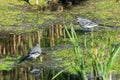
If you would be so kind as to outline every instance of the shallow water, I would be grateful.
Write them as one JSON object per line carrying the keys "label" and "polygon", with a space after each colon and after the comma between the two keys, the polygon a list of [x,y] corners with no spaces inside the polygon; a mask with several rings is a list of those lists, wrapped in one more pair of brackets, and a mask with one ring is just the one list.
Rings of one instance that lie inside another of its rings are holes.
{"label": "shallow water", "polygon": [[[46,27],[41,29],[41,28],[35,31],[22,34],[9,34],[5,33],[0,35],[0,64],[2,65],[1,67],[0,76],[0,80],[51,80],[52,77],[59,71],[65,67],[63,67],[61,66],[62,62],[62,58],[60,57],[58,57],[52,54],[54,52],[60,52],[60,51],[65,49],[65,37],[66,39],[65,29],[62,28],[61,25],[55,24],[56,25],[52,25],[48,27]],[[18,65],[17,63],[21,57],[22,56],[26,56],[29,50],[37,43],[39,43],[40,44],[42,48],[42,52],[43,52],[47,53],[45,55],[41,55],[37,60],[32,59],[24,62]],[[61,78],[57,78],[57,80],[61,79],[62,80],[66,80],[67,77],[69,80],[69,75],[63,75],[59,77]],[[40,72],[32,73],[29,71],[33,68],[37,68],[36,67],[40,70]],[[68,46],[69,48],[69,45]]]}
{"label": "shallow water", "polygon": [[[68,44],[66,38],[67,36],[65,31],[66,30],[62,28],[62,25],[56,24],[43,28],[38,29],[35,31],[31,32],[27,31],[29,32],[22,34],[1,34],[0,37],[0,55],[1,53],[0,60],[0,64],[6,67],[6,68],[1,69],[0,74],[0,80],[51,80],[52,77],[58,72],[62,69],[63,69],[67,66],[61,66],[63,62],[63,60],[67,60],[69,58],[62,58],[58,56],[54,55],[53,56],[53,52],[60,52],[65,49],[67,48],[71,48],[73,46],[69,45]],[[46,55],[42,55],[36,60],[33,59],[31,60],[26,61],[21,64],[17,65],[16,62],[21,58],[19,57],[27,55],[28,51],[37,43],[38,43],[41,45],[42,49],[42,51],[46,53]],[[61,74],[56,80],[80,80],[79,76],[75,74],[65,73]],[[36,68],[40,71],[39,72],[31,73],[30,70],[34,68]],[[77,34],[81,34],[84,35],[84,30],[77,30],[75,31],[79,33]],[[120,77],[119,75],[113,75],[117,77],[115,78],[114,76],[114,80],[118,80]],[[9,55],[11,59],[6,59],[6,55],[7,56]],[[8,61],[12,61],[12,63],[10,62]],[[89,32],[88,35],[89,37]],[[91,78],[90,80],[92,80]],[[6,65],[3,65],[4,64]]]}

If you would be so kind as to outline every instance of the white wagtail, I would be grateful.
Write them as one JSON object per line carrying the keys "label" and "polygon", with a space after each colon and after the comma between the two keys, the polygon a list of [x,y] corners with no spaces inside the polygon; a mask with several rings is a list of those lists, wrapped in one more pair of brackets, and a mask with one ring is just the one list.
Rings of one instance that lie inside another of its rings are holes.
{"label": "white wagtail", "polygon": [[[116,29],[115,28],[115,26],[103,24],[99,24],[94,22],[91,20],[83,18],[77,18],[77,24],[78,22],[80,26],[87,29],[91,31],[92,29],[93,31],[93,28],[98,26],[102,28],[99,28],[99,30],[107,30],[105,29],[110,30]],[[104,27],[105,26],[107,27]]]}
{"label": "white wagtail", "polygon": [[88,19],[81,18],[77,18],[77,22],[79,23],[81,27],[85,28],[90,29],[94,27],[98,26],[98,24]]}
{"label": "white wagtail", "polygon": [[28,59],[32,58],[36,59],[39,55],[40,57],[41,52],[41,48],[39,44],[35,44],[37,45],[29,51],[27,56],[26,56],[19,61],[18,64]]}

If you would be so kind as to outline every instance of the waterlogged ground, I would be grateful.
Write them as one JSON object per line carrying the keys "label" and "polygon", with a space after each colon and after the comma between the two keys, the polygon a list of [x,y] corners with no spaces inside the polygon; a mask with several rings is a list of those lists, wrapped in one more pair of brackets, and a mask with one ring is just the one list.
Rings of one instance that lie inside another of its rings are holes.
{"label": "waterlogged ground", "polygon": [[[12,78],[14,75],[14,80],[18,80],[18,79],[22,80],[26,79],[27,80],[34,80],[38,79],[45,80],[51,80],[51,79],[56,73],[57,72],[64,68],[73,64],[74,59],[73,58],[73,47],[70,42],[65,32],[63,24],[71,25],[70,22],[74,26],[78,36],[79,42],[79,44],[84,53],[86,54],[86,52],[84,48],[85,34],[84,35],[85,30],[80,28],[76,23],[76,18],[79,17],[87,18],[93,20],[98,23],[106,25],[110,25],[114,27],[110,28],[112,27],[102,26],[103,29],[99,31],[100,28],[96,28],[97,32],[93,32],[93,37],[89,31],[86,35],[86,40],[88,48],[89,49],[91,49],[91,44],[93,44],[92,48],[96,51],[97,49],[99,54],[100,54],[104,53],[109,54],[112,47],[119,43],[120,39],[120,33],[118,29],[119,29],[120,25],[120,15],[119,17],[120,11],[120,2],[117,2],[117,4],[114,0],[108,1],[110,0],[103,0],[99,1],[97,0],[93,2],[92,0],[82,3],[78,6],[70,7],[62,12],[55,11],[51,12],[52,11],[47,10],[44,12],[40,10],[37,9],[36,6],[29,6],[29,5],[23,2],[19,2],[16,0],[8,1],[10,0],[1,0],[0,3],[0,50],[1,48],[0,55],[0,76],[1,80],[13,80]],[[19,61],[19,59],[24,56],[28,54],[26,53],[37,43],[41,44],[42,48],[43,51],[47,53],[46,55],[41,55],[41,56],[37,61],[33,60],[30,60],[26,61],[19,65],[15,63]],[[119,74],[120,72],[120,60],[118,55],[118,58],[112,69],[114,74]],[[40,71],[40,76],[36,78],[35,74],[31,74],[30,71],[32,67],[36,67],[39,68],[41,72]],[[60,79],[57,80],[66,80],[66,76],[67,76],[67,80],[77,80],[76,76],[74,78],[70,75],[63,74],[65,75],[61,75]],[[69,73],[74,74],[77,73],[72,69],[71,68],[65,72]],[[89,72],[91,68],[91,64],[87,65],[86,66],[86,70]],[[86,56],[86,62],[88,63],[92,61],[90,59],[89,61],[89,56]],[[31,3],[34,5],[34,1],[31,0]],[[120,79],[118,75],[118,79],[114,79],[116,80]],[[46,73],[50,73],[47,76]],[[45,78],[44,75],[48,77]]]}
{"label": "waterlogged ground", "polygon": [[[41,34],[45,36],[42,36],[43,40],[41,38],[40,42],[42,47],[42,51],[47,53],[45,54],[47,55],[42,55],[36,60],[32,59],[24,62],[18,65],[19,64],[15,64],[19,61],[19,59],[27,55],[27,53],[36,43],[37,40],[39,43],[39,39],[36,37],[40,35],[38,31],[36,32],[24,35],[23,34],[18,36],[19,35],[16,35],[13,36],[13,38],[11,34],[9,38],[6,43],[6,41],[0,41],[2,42],[1,44],[2,48],[0,49],[4,49],[3,52],[0,52],[1,54],[3,53],[7,55],[8,56],[1,56],[0,61],[1,67],[0,65],[2,79],[10,80],[11,77],[14,76],[14,79],[23,79],[27,78],[29,80],[29,78],[33,79],[36,78],[35,76],[39,75],[38,79],[47,80],[51,80],[52,77],[58,72],[63,69],[64,69],[72,64],[74,64],[74,59],[73,57],[74,53],[73,46],[70,44],[69,39],[60,37],[61,41],[57,42],[56,43],[57,38],[55,36],[55,39],[45,35],[46,34]],[[110,50],[110,46],[111,47],[115,45],[119,42],[119,37],[118,39],[119,32],[113,32],[109,31],[107,32],[103,31],[98,33],[94,32],[95,34],[99,34],[99,36],[93,34],[94,38],[91,38],[91,33],[88,33],[86,34],[87,42],[88,49],[91,49],[91,46],[88,46],[91,44],[91,40],[93,40],[94,46],[92,47],[96,50],[97,49],[100,54],[104,53],[109,54]],[[64,74],[60,76],[61,80],[66,80],[67,77],[67,80],[75,80],[79,78],[74,70],[75,69],[69,68]],[[80,46],[83,51],[84,54],[86,54],[86,52],[84,48],[85,34],[80,32],[76,34],[78,34],[79,42]],[[119,72],[120,65],[119,58],[118,58],[114,65],[112,69],[114,74],[119,74],[120,70]],[[91,71],[91,60],[88,55],[87,57],[86,55],[86,62],[90,64],[86,65],[86,71],[90,72]],[[36,74],[31,74],[30,72],[31,68],[37,67],[41,72],[39,73],[42,75]],[[54,42],[54,46],[52,45],[54,47],[50,47],[49,48],[50,44],[53,44],[52,40],[50,40],[50,38],[55,40]],[[14,54],[19,53],[16,55],[10,56],[12,55],[6,53],[10,53]],[[12,47],[12,51],[11,49],[10,52],[8,47]],[[48,73],[50,74],[47,74],[47,77],[42,77]],[[118,79],[119,79],[119,75],[115,75]],[[13,46],[13,45],[15,45],[15,52]],[[24,77],[17,77],[19,76],[23,76]],[[19,43],[19,38],[21,38]],[[107,55],[104,57],[107,58]],[[26,74],[25,76],[22,75]],[[107,37],[104,36],[108,35],[107,36]],[[6,46],[4,45],[5,43],[6,45]],[[57,78],[58,80],[60,79],[58,78]],[[10,44],[13,43],[15,44]],[[15,42],[14,40],[15,38]],[[24,42],[24,46],[23,44]],[[47,46],[46,44],[47,42]],[[31,48],[30,46],[31,44]],[[95,54],[94,52],[93,54]],[[52,75],[51,73],[52,71]],[[6,73],[7,75],[5,75]],[[8,77],[6,76],[10,76]],[[5,78],[7,77],[7,79]],[[21,56],[22,55],[24,56]]]}

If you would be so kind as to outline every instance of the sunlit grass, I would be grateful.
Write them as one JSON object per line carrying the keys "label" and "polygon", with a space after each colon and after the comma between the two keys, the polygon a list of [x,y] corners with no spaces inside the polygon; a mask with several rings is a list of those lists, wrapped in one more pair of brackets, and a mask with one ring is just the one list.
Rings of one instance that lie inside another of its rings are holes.
{"label": "sunlit grass", "polygon": [[[35,11],[28,5],[23,1],[14,0],[10,1],[9,0],[5,1],[6,0],[1,0],[0,7],[0,17],[1,15],[0,22],[0,26],[1,24],[3,28],[6,27],[14,27],[19,28],[18,24],[19,25],[26,23],[30,23],[34,26],[35,25],[40,25],[46,23],[46,21],[50,21],[53,20],[53,21],[57,19],[59,20],[60,19],[67,20],[74,21],[76,16],[79,16],[87,18],[94,20],[98,23],[111,25],[116,26],[120,26],[120,19],[119,21],[120,15],[119,17],[120,12],[119,10],[120,6],[118,2],[117,4],[114,0],[109,1],[107,0],[103,0],[99,1],[89,0],[86,2],[85,1],[85,5],[81,5],[74,7],[70,10],[65,10],[65,11],[60,13],[58,12],[53,12],[47,11],[43,12],[36,10]],[[46,7],[46,2],[43,1],[45,0],[41,0],[40,2],[39,0],[39,6],[40,4],[43,8],[44,4]],[[34,0],[30,0],[30,3],[34,5],[35,3],[35,1]],[[18,29],[17,29],[18,31],[20,30]],[[24,27],[26,27],[25,25]]]}
{"label": "sunlit grass", "polygon": [[[97,23],[106,24],[120,26],[119,24],[120,20],[119,21],[120,15],[119,17],[120,11],[119,9],[120,7],[119,3],[117,3],[113,0],[109,1],[110,0],[103,0],[99,1],[89,0],[88,1],[86,4],[87,5],[84,5],[77,7],[74,9],[73,10],[71,13],[76,16],[76,15],[79,16],[91,19],[97,22]],[[75,13],[72,13],[73,12]]]}
{"label": "sunlit grass", "polygon": [[0,70],[11,70],[14,65],[16,62],[20,57],[21,56],[4,56],[4,57],[0,59]]}
{"label": "sunlit grass", "polygon": [[4,62],[0,63],[1,67],[0,65],[0,70],[11,70],[12,69],[11,66],[12,66],[14,62],[10,61],[2,61]]}

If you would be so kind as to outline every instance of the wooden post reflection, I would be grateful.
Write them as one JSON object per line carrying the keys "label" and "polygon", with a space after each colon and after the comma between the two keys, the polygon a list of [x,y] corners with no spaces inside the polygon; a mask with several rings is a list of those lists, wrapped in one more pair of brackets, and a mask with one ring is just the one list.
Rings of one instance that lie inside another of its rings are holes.
{"label": "wooden post reflection", "polygon": [[20,45],[21,39],[21,35],[18,35],[18,41],[17,45]]}
{"label": "wooden post reflection", "polygon": [[50,38],[51,46],[54,46],[55,45],[54,36],[54,25],[52,24],[50,31]]}
{"label": "wooden post reflection", "polygon": [[40,31],[37,31],[37,35],[38,39],[37,38],[39,45],[40,43],[41,35]]}
{"label": "wooden post reflection", "polygon": [[3,75],[3,71],[0,71],[0,80],[4,80]]}
{"label": "wooden post reflection", "polygon": [[56,36],[58,38],[60,38],[59,33],[59,25],[57,23],[55,28]]}
{"label": "wooden post reflection", "polygon": [[[48,47],[51,46],[56,46],[54,45],[59,44],[62,39],[60,39],[64,37],[63,36],[65,37],[65,31],[62,26],[61,24],[57,23],[56,24],[52,24],[46,29],[45,29],[43,34],[42,35],[41,31],[36,31],[36,32],[25,35],[24,34],[18,35],[10,35],[7,37],[7,41],[0,43],[0,54],[6,55],[4,54],[8,54],[12,55],[10,54],[15,54],[26,55],[28,51],[29,50],[37,43],[41,44],[39,43],[46,44],[44,45]],[[40,42],[41,40],[42,38],[42,42]]]}
{"label": "wooden post reflection", "polygon": [[4,44],[3,46],[3,55],[7,54],[6,53],[6,49]]}
{"label": "wooden post reflection", "polygon": [[2,45],[0,43],[0,56],[2,53]]}
{"label": "wooden post reflection", "polygon": [[17,53],[16,52],[16,37],[17,36],[13,35],[13,54]]}
{"label": "wooden post reflection", "polygon": [[62,26],[60,24],[59,29],[60,33],[59,31],[60,35],[61,37],[62,35]]}

